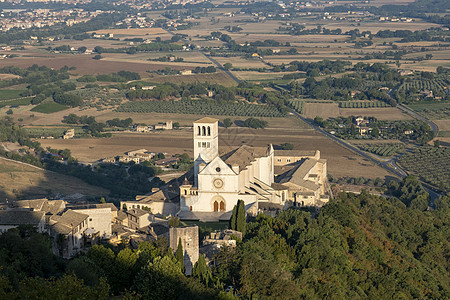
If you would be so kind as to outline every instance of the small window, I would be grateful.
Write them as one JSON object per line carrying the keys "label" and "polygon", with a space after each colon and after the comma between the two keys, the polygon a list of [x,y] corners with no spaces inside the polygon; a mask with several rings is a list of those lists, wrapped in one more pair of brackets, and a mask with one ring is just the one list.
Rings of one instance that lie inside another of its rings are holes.
{"label": "small window", "polygon": [[276,160],[279,162],[283,161],[279,158]]}
{"label": "small window", "polygon": [[218,166],[216,169],[216,173],[217,171],[219,173],[221,170],[220,166],[219,168]]}
{"label": "small window", "polygon": [[206,148],[206,142],[202,142],[202,147],[205,148]]}
{"label": "small window", "polygon": [[291,162],[291,160],[289,159],[287,159],[287,162]]}
{"label": "small window", "polygon": [[91,218],[89,218],[90,223],[93,219]]}
{"label": "small window", "polygon": [[210,142],[207,142],[207,148],[210,148]]}

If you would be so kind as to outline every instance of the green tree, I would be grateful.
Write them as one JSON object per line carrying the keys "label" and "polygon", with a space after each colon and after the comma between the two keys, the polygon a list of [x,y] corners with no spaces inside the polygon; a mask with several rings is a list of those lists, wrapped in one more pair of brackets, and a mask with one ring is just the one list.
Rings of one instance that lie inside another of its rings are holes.
{"label": "green tree", "polygon": [[225,63],[223,66],[225,70],[228,70],[232,68],[232,64],[230,63]]}
{"label": "green tree", "polygon": [[245,235],[246,231],[246,216],[245,205],[243,200],[238,200],[237,207],[236,227],[236,230],[242,232],[243,236]]}
{"label": "green tree", "polygon": [[230,127],[230,125],[231,127],[233,123],[231,119],[229,118],[225,118],[223,121],[223,126],[226,128]]}
{"label": "green tree", "polygon": [[233,208],[231,217],[230,218],[229,225],[230,229],[234,230],[238,230],[236,228],[237,210],[237,206],[236,204]]}
{"label": "green tree", "polygon": [[212,273],[210,268],[207,266],[205,258],[201,253],[198,260],[194,266],[192,275],[195,277],[199,278],[207,287],[211,281],[212,277]]}
{"label": "green tree", "polygon": [[183,273],[185,268],[184,263],[184,252],[183,250],[181,238],[179,238],[177,249],[175,255],[175,257],[179,265]]}
{"label": "green tree", "polygon": [[283,143],[281,146],[282,149],[285,150],[293,150],[294,146],[292,143]]}
{"label": "green tree", "polygon": [[134,284],[134,288],[138,293],[142,295],[143,299],[177,299],[182,291],[183,288],[181,278],[183,276],[178,264],[173,260],[167,256],[162,258],[160,257],[155,258],[154,262],[149,264],[138,273]]}

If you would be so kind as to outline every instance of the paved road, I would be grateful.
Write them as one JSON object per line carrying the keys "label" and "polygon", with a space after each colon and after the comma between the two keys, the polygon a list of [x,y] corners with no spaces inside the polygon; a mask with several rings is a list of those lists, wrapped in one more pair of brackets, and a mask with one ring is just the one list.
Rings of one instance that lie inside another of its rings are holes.
{"label": "paved road", "polygon": [[[203,50],[197,50],[214,64],[221,70],[225,72],[231,78],[236,82],[239,84],[241,81],[236,77],[228,70],[227,70],[218,62],[210,56],[206,54]],[[169,34],[174,35],[176,34],[167,29],[165,29]],[[189,42],[187,40],[183,38],[184,41]]]}
{"label": "paved road", "polygon": [[213,63],[221,70],[223,71],[228,75],[236,82],[239,84],[241,81],[233,75],[230,71],[225,69],[222,65],[210,56],[206,54],[203,50],[199,50],[200,54],[201,53],[208,59]]}
{"label": "paved road", "polygon": [[423,121],[427,123],[431,127],[433,131],[435,136],[437,136],[439,131],[439,129],[437,125],[423,116],[415,112],[407,107],[403,105],[400,104],[396,106],[398,107],[398,108],[415,118]]}
{"label": "paved road", "polygon": [[[342,146],[348,149],[353,152],[358,154],[367,159],[371,161],[395,175],[403,179],[408,174],[400,168],[396,163],[396,160],[393,159],[385,161],[380,161],[371,156],[352,145],[347,143],[346,142],[327,132],[313,123],[313,122],[305,118],[298,113],[293,110],[290,110],[293,114],[305,122],[317,131],[328,137]],[[430,194],[432,202],[431,204],[433,205],[435,199],[436,199],[441,195],[438,190],[434,187],[426,183],[421,182],[426,191]]]}

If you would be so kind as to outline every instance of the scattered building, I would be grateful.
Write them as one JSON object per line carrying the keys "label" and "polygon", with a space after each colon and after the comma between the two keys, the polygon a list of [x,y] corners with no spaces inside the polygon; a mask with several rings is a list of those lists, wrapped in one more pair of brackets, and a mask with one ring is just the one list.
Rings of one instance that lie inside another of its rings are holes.
{"label": "scattered building", "polygon": [[69,129],[65,131],[63,137],[63,139],[70,139],[74,138],[75,132],[75,130],[73,129]]}
{"label": "scattered building", "polygon": [[156,125],[154,125],[154,129],[157,130],[172,130],[173,128],[173,122],[171,121],[167,121],[165,122],[161,122]]}

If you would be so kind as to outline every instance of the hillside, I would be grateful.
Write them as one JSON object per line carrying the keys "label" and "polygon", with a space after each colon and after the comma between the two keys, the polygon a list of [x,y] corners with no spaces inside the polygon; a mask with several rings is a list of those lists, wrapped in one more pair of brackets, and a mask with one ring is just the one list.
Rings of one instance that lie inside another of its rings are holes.
{"label": "hillside", "polygon": [[25,164],[5,159],[0,157],[0,199],[2,202],[6,198],[11,199],[33,197],[42,197],[57,193],[66,194],[81,193],[86,195],[95,196],[104,196],[110,193],[105,189],[86,184],[82,180],[69,176],[63,175],[48,171]]}

